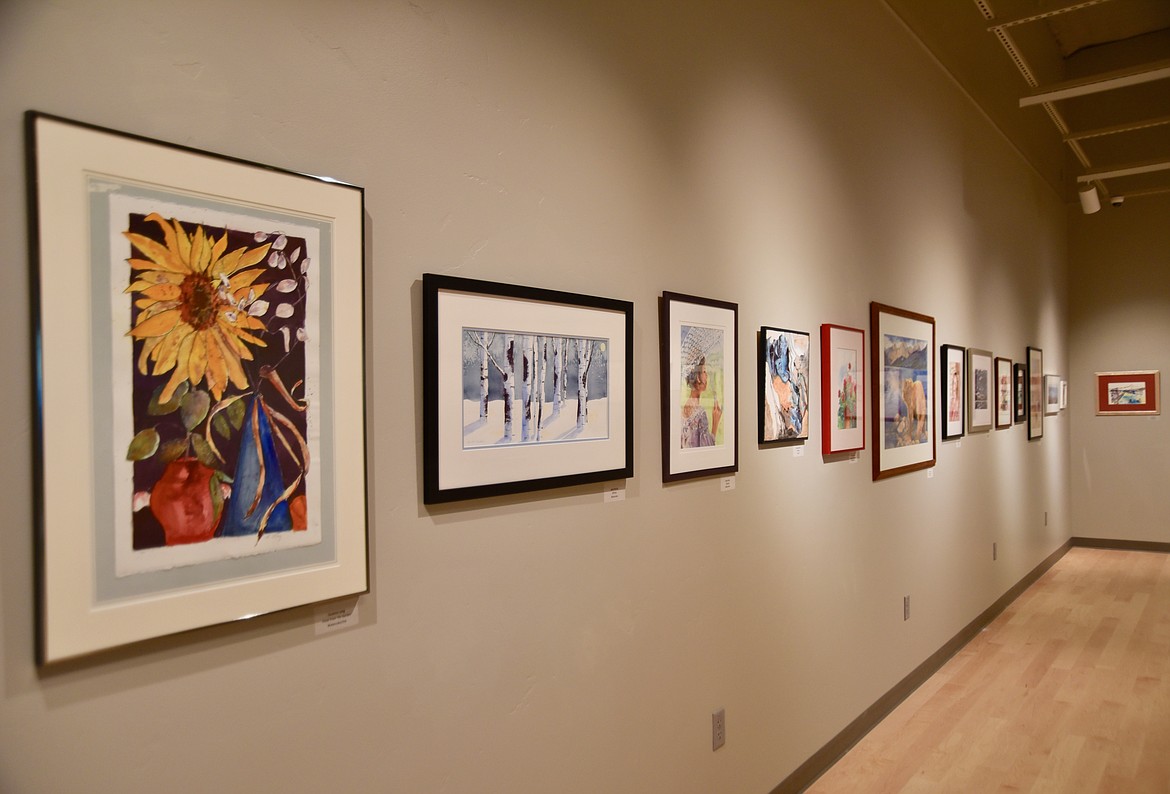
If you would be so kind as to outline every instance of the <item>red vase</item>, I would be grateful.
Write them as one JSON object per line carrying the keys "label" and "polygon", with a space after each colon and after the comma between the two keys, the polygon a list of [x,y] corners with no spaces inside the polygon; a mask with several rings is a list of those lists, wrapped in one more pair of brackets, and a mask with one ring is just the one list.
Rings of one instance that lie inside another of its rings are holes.
{"label": "red vase", "polygon": [[167,545],[174,545],[207,541],[213,537],[222,513],[222,500],[212,498],[212,479],[214,471],[193,458],[180,458],[168,464],[163,474],[151,490],[150,509],[164,530]]}

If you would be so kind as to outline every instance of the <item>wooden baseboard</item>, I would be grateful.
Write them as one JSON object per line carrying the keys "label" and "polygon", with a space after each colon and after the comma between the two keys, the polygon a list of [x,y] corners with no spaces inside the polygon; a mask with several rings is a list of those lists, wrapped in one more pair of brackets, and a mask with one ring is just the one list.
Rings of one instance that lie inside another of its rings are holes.
{"label": "wooden baseboard", "polygon": [[1078,537],[1074,537],[1070,539],[1071,546],[1101,549],[1133,551],[1145,551],[1163,553],[1170,553],[1170,543],[1165,542],[1126,540]]}
{"label": "wooden baseboard", "polygon": [[[772,794],[795,794],[804,790],[826,771],[897,706],[936,672],[956,653],[1067,553],[1070,548],[1078,545],[1089,546],[1095,543],[1123,543],[1119,541],[1095,541],[1083,538],[1073,538],[1063,544],[952,638],[862,713],[772,790]],[[1170,552],[1170,544],[1148,544],[1144,542],[1130,542],[1131,545],[1093,546],[1100,548],[1137,548],[1133,543],[1140,544],[1141,550],[1163,550]],[[1163,547],[1158,549],[1149,546]]]}

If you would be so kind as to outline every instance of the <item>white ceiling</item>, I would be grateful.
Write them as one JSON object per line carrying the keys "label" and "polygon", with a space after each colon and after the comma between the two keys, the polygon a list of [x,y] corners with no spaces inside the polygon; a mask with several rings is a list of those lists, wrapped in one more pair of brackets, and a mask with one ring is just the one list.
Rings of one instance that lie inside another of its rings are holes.
{"label": "white ceiling", "polygon": [[1070,202],[1075,200],[1078,187],[1096,185],[1103,202],[1170,191],[1170,0],[886,0],[889,6],[1038,169]]}

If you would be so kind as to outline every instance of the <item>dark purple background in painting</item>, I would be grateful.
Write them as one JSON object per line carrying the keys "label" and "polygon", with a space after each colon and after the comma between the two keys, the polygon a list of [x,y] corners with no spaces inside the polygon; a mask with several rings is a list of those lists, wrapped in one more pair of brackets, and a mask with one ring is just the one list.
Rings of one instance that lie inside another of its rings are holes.
{"label": "dark purple background in painting", "polygon": [[[267,365],[275,369],[294,398],[303,399],[305,371],[304,344],[296,339],[296,329],[305,327],[306,278],[311,275],[311,267],[303,277],[300,270],[307,252],[304,239],[289,236],[283,253],[290,256],[299,249],[301,258],[283,268],[270,267],[266,260],[257,266],[267,271],[253,282],[271,284],[261,299],[269,301],[269,311],[260,318],[266,322],[267,330],[250,332],[268,343],[266,348],[249,345],[254,357],[252,361],[241,361],[251,389],[259,387],[267,405],[293,422],[303,438],[306,434],[306,413],[294,411],[269,382],[260,378],[261,367]],[[155,376],[142,374],[136,366],[144,341],[135,340],[128,366],[133,375],[133,413],[135,434],[149,427],[156,427],[161,437],[160,445],[186,436],[179,412],[158,416],[148,414],[147,409],[155,389],[168,382],[174,370]],[[134,513],[133,548],[138,549],[165,545],[163,530],[148,507]],[[281,231],[262,229],[250,231],[228,230],[227,253],[242,247],[252,249],[274,241]],[[134,463],[134,492],[150,490],[167,465],[157,455]],[[234,475],[241,432],[232,427],[231,436],[226,439],[213,429],[211,438],[225,461],[218,468],[230,477]],[[165,244],[161,228],[141,214],[130,214],[128,230]],[[296,474],[300,464],[277,442],[281,470],[286,488]],[[297,289],[289,293],[276,292],[276,283],[289,278],[297,279]],[[279,303],[289,303],[295,308],[291,317],[277,318],[275,312]],[[140,310],[132,304],[138,295],[134,293],[125,295],[131,306],[131,329],[136,322]],[[224,228],[204,226],[204,233],[216,239],[224,234]],[[222,395],[224,399],[242,392],[229,382]],[[180,220],[187,234],[193,234],[198,225]],[[283,327],[289,327],[289,352],[285,353]],[[268,239],[256,243],[254,231],[268,233]],[[126,285],[133,283],[135,272],[127,268]],[[128,256],[145,259],[129,244]],[[284,430],[290,444],[300,454],[297,442]],[[195,433],[204,434],[206,420],[195,428]],[[127,448],[131,439],[120,439],[121,449]],[[302,481],[296,493],[304,495],[305,487]],[[206,380],[197,387],[207,392]]]}

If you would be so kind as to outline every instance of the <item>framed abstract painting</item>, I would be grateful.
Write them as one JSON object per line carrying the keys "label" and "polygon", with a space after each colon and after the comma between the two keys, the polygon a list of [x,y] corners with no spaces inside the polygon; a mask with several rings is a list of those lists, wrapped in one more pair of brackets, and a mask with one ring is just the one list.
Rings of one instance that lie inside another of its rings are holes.
{"label": "framed abstract painting", "polygon": [[41,344],[36,350],[37,416],[38,661],[52,662],[158,636],[368,591],[364,403],[363,190],[352,186],[32,112],[26,115],[35,319]]}
{"label": "framed abstract painting", "polygon": [[633,306],[629,301],[426,273],[423,278],[424,503],[438,503],[627,478],[633,475]]}
{"label": "framed abstract painting", "polygon": [[1029,440],[1042,438],[1045,410],[1045,388],[1043,368],[1043,354],[1041,349],[1028,346],[1026,350],[1027,358],[1028,402],[1028,436]]}
{"label": "framed abstract painting", "polygon": [[995,428],[1000,429],[1011,427],[1013,421],[1013,364],[1010,359],[1003,357],[995,357]]}
{"label": "framed abstract painting", "polygon": [[1160,372],[1156,370],[1139,370],[1135,371],[1101,372],[1095,373],[1096,383],[1096,415],[1160,415]]}
{"label": "framed abstract painting", "polygon": [[969,347],[967,351],[968,367],[967,371],[968,421],[968,430],[972,432],[988,431],[992,426],[994,411],[993,398],[993,358],[991,352]]}
{"label": "framed abstract painting", "polygon": [[937,382],[934,360],[934,338],[935,322],[933,317],[873,302],[871,306],[871,370],[874,374],[873,403],[873,479],[877,480],[935,466],[934,387]]}
{"label": "framed abstract painting", "polygon": [[808,439],[809,434],[809,410],[810,398],[809,375],[810,337],[808,333],[764,326],[760,328],[758,369],[759,385],[758,418],[760,443]]}
{"label": "framed abstract painting", "polygon": [[1027,404],[1027,369],[1025,363],[1013,363],[1013,402],[1014,422],[1018,424],[1026,421],[1028,413]]}
{"label": "framed abstract painting", "polygon": [[821,327],[821,351],[822,453],[826,455],[860,450],[865,448],[865,331],[860,329],[824,323]]}
{"label": "framed abstract painting", "polygon": [[665,291],[660,299],[660,356],[662,431],[663,481],[669,482],[701,476],[731,474],[738,470],[737,372],[738,368],[738,306],[733,303]]}
{"label": "framed abstract painting", "polygon": [[941,374],[940,390],[945,408],[940,425],[943,440],[963,437],[965,430],[966,398],[965,388],[966,380],[966,349],[960,346],[945,344],[941,346],[940,356]]}

